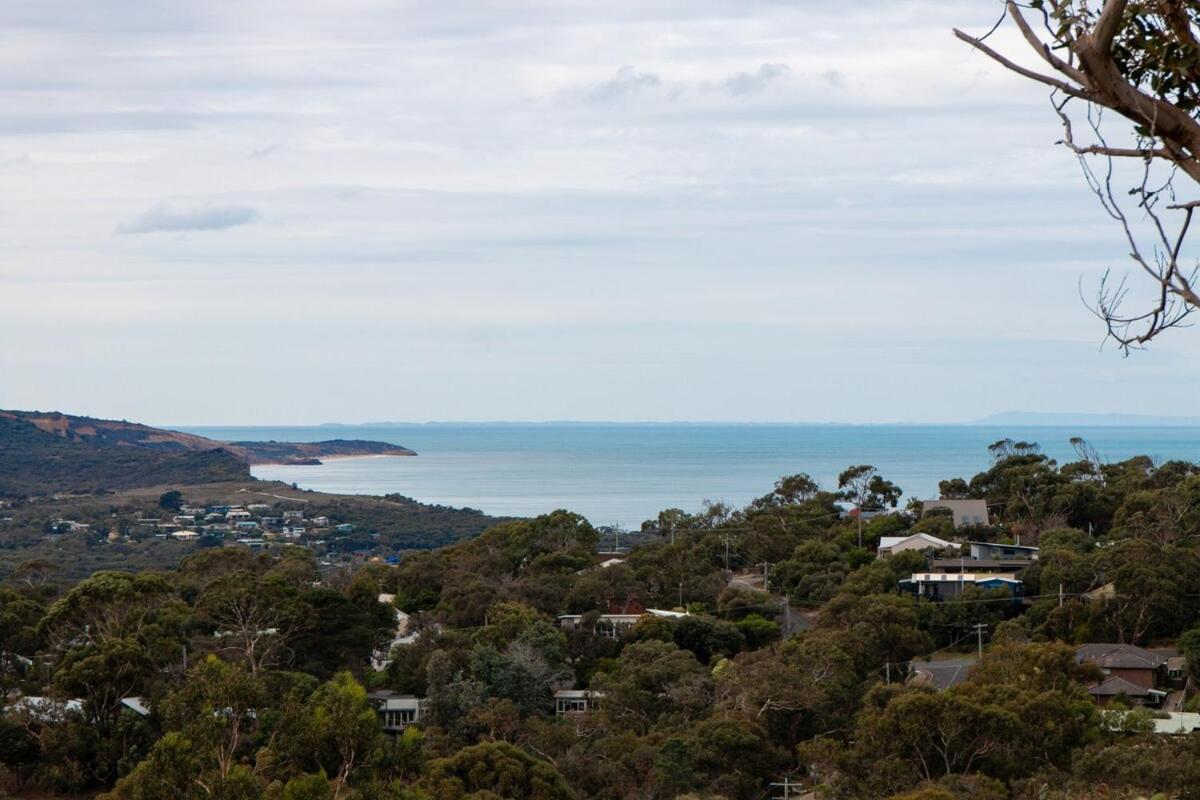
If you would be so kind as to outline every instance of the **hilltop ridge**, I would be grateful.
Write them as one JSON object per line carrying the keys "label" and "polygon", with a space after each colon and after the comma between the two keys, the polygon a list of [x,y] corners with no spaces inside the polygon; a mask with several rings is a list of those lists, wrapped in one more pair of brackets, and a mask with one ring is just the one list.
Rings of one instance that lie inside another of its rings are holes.
{"label": "hilltop ridge", "polygon": [[307,443],[269,442],[228,442],[121,420],[110,420],[52,412],[0,410],[0,496],[124,489],[172,483],[182,485],[251,480],[249,466],[260,464],[319,464],[322,457],[375,455],[416,456],[409,448],[382,442],[341,439]]}

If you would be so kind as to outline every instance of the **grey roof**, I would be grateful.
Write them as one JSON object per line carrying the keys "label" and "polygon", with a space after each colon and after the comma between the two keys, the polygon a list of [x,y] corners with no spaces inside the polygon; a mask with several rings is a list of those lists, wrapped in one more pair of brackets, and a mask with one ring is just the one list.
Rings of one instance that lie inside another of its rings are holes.
{"label": "grey roof", "polygon": [[1115,696],[1123,694],[1130,697],[1144,697],[1150,695],[1150,690],[1129,681],[1119,676],[1114,675],[1108,677],[1105,681],[1089,688],[1088,692],[1094,696]]}
{"label": "grey roof", "polygon": [[1076,655],[1079,662],[1090,661],[1102,668],[1113,669],[1156,669],[1166,664],[1167,660],[1165,656],[1134,645],[1109,643],[1084,644],[1078,647]]}

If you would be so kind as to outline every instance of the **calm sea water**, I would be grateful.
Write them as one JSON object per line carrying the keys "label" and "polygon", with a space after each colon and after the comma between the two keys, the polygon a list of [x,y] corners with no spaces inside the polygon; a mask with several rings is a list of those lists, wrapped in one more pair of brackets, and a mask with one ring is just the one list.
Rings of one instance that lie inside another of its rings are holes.
{"label": "calm sea water", "polygon": [[480,509],[490,514],[526,516],[564,507],[582,514],[598,525],[618,524],[632,529],[669,506],[698,511],[706,499],[740,505],[769,491],[779,476],[807,471],[825,487],[835,487],[837,474],[848,465],[868,463],[902,487],[906,496],[933,497],[940,479],[972,476],[989,465],[988,444],[1003,437],[1039,442],[1048,454],[1060,460],[1075,460],[1069,438],[1082,435],[1109,461],[1143,453],[1159,459],[1200,460],[1200,427],[1096,427],[1092,428],[945,426],[570,424],[433,424],[425,425],[285,427],[189,428],[193,432],[223,440],[314,441],[335,438],[371,439],[404,445],[419,452],[418,457],[333,460],[319,466],[256,466],[254,475],[326,492],[371,494],[400,493],[424,502]]}

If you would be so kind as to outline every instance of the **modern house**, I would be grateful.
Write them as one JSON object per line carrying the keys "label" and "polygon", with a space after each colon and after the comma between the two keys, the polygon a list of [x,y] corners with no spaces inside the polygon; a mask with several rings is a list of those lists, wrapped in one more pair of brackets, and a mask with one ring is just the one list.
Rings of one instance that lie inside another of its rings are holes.
{"label": "modern house", "polygon": [[554,692],[555,708],[555,714],[560,717],[586,714],[598,710],[603,693],[587,689],[561,689]]}
{"label": "modern house", "polygon": [[404,695],[388,690],[377,690],[369,693],[368,698],[375,709],[385,733],[401,733],[410,725],[421,722],[425,714],[427,700],[411,695]]}
{"label": "modern house", "polygon": [[984,499],[936,499],[922,502],[922,513],[926,514],[935,509],[947,509],[951,511],[955,528],[971,525],[988,525],[989,521],[987,505]]}
{"label": "modern house", "polygon": [[878,556],[883,557],[910,550],[940,550],[955,546],[955,544],[925,533],[919,533],[907,536],[881,536],[877,551]]}
{"label": "modern house", "polygon": [[1038,554],[1038,548],[985,542],[969,542],[970,557],[933,559],[929,568],[934,572],[1015,573],[1036,563]]}
{"label": "modern house", "polygon": [[914,573],[910,578],[899,581],[900,588],[927,599],[937,601],[955,599],[961,596],[967,587],[974,587],[984,591],[1000,589],[1006,590],[1015,600],[1021,598],[1023,591],[1023,583],[1011,574],[989,573]]}
{"label": "modern house", "polygon": [[1168,656],[1133,645],[1106,643],[1080,645],[1076,653],[1077,661],[1094,663],[1105,674],[1105,680],[1087,689],[1098,704],[1105,704],[1118,696],[1125,696],[1131,703],[1156,707],[1161,706],[1168,693]]}
{"label": "modern house", "polygon": [[1022,562],[1023,566],[1028,566],[1028,562],[1037,560],[1039,551],[1037,547],[978,541],[968,542],[970,550],[970,558],[974,560],[1012,561]]}

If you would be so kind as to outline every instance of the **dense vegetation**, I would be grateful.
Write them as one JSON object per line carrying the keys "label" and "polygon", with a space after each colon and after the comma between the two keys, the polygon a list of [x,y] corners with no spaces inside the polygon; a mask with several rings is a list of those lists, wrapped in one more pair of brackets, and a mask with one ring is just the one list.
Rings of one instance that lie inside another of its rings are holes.
{"label": "dense vegetation", "polygon": [[82,492],[109,491],[164,484],[197,484],[223,481],[250,480],[249,467],[240,457],[221,448],[194,451],[137,447],[102,439],[70,438],[46,432],[25,419],[0,414],[0,497],[42,496],[60,492]]}
{"label": "dense vegetation", "polygon": [[[1200,746],[1193,737],[1156,737],[1136,712],[1114,726],[1085,692],[1100,677],[1094,666],[1077,664],[1073,644],[1087,641],[1178,642],[1194,671],[1200,663],[1200,631],[1194,627],[1200,598],[1200,468],[1139,458],[1104,465],[1080,442],[1080,461],[1058,466],[1029,444],[1000,442],[985,473],[944,483],[946,495],[985,498],[994,524],[956,533],[946,515],[886,514],[857,524],[837,503],[893,504],[900,492],[870,467],[847,469],[838,488],[824,491],[805,476],[790,476],[743,510],[712,505],[696,515],[668,509],[644,526],[641,544],[618,564],[597,565],[598,530],[568,511],[497,525],[475,539],[406,557],[401,564],[322,573],[305,550],[259,555],[228,547],[192,554],[172,573],[96,574],[60,594],[33,568],[15,571],[0,590],[0,640],[6,688],[82,701],[78,711],[51,718],[11,709],[0,724],[0,756],[12,791],[103,789],[113,798],[610,798],[758,798],[781,793],[769,783],[800,780],[835,798],[930,800],[969,798],[1197,797],[1200,789]],[[1041,545],[1041,559],[1023,572],[1027,604],[969,590],[961,601],[933,603],[897,592],[897,581],[927,563],[918,552],[875,559],[878,537],[907,531]],[[988,625],[986,656],[966,682],[944,692],[902,680],[914,658],[973,645],[976,623]],[[382,734],[365,690],[382,687],[426,697],[427,718],[397,737]],[[599,614],[636,600],[648,607],[687,609],[685,617],[647,616],[616,639],[590,632]],[[377,600],[387,592],[423,635],[395,649],[385,672],[366,666],[370,652],[390,639],[393,611]],[[552,691],[566,685],[604,693],[598,711],[555,719]],[[149,718],[121,710],[120,697],[147,697]],[[565,612],[583,615],[580,629],[563,630],[554,619]],[[770,578],[765,593],[749,586],[765,562]]]}

